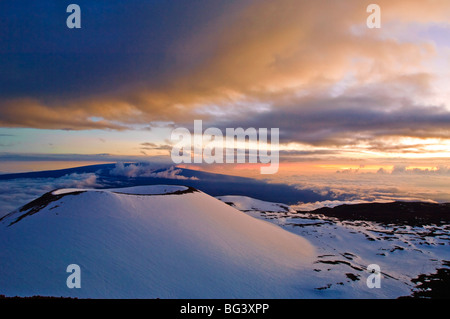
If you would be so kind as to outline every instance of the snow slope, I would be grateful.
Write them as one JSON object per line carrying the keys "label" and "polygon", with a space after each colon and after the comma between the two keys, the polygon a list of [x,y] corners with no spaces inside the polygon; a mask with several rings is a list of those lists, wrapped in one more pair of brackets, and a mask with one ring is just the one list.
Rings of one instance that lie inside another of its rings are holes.
{"label": "snow slope", "polygon": [[[99,298],[290,298],[317,297],[314,290],[314,277],[306,274],[313,267],[312,262],[316,259],[314,247],[305,239],[266,221],[256,219],[216,199],[194,189],[180,186],[157,185],[153,186],[141,186],[124,189],[96,190],[65,189],[48,193],[18,210],[0,219],[0,294],[26,296],[36,295]],[[69,264],[78,264],[81,269],[81,288],[69,289],[66,285],[67,274],[66,269]]]}
{"label": "snow slope", "polygon": [[260,200],[245,196],[240,196],[228,195],[226,196],[221,196],[215,197],[218,199],[234,207],[239,210],[244,211],[255,211],[276,212],[287,212],[292,211],[288,205],[280,203],[274,203]]}
{"label": "snow slope", "polygon": [[[252,216],[263,220],[267,220],[307,239],[315,246],[318,256],[313,267],[308,275],[314,276],[315,284],[314,290],[319,293],[319,298],[394,298],[411,295],[412,291],[416,291],[416,283],[412,280],[423,274],[430,274],[443,267],[450,261],[450,228],[448,224],[437,225],[433,224],[416,226],[392,224],[388,225],[372,221],[362,220],[340,219],[315,213],[277,210],[272,208],[279,204],[266,202],[242,196],[222,196],[218,198]],[[370,274],[367,270],[369,264],[376,264],[381,267],[382,279],[380,289],[369,289],[366,284],[366,280]]]}

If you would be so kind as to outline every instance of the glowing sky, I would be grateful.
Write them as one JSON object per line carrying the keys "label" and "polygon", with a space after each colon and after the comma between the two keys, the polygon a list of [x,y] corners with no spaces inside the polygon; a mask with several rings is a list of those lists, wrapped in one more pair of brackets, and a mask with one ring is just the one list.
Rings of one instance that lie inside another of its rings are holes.
{"label": "glowing sky", "polygon": [[[382,0],[372,1],[350,0],[276,0],[121,1],[113,0],[96,1],[76,0],[82,11],[82,29],[70,30],[65,25],[67,5],[75,1],[27,1],[0,1],[0,160],[9,165],[0,163],[0,171],[14,170],[10,162],[42,159],[76,161],[114,161],[119,158],[151,160],[151,156],[167,156],[170,149],[170,131],[177,126],[190,127],[195,119],[203,119],[205,127],[280,127],[281,157],[287,177],[299,172],[334,172],[361,168],[375,173],[382,169],[389,173],[399,165],[424,172],[436,171],[449,165],[450,149],[450,2],[446,0]],[[373,1],[381,7],[383,26],[379,29],[368,29],[366,7]]]}

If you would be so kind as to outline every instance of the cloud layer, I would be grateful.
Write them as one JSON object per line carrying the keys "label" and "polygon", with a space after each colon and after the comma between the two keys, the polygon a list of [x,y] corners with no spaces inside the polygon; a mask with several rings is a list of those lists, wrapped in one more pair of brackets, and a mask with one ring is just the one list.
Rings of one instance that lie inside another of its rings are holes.
{"label": "cloud layer", "polygon": [[148,177],[161,178],[183,180],[199,180],[195,177],[187,177],[180,174],[182,170],[172,166],[166,169],[154,169],[151,165],[147,165],[142,163],[138,164],[130,164],[125,166],[122,162],[118,162],[115,167],[109,173],[114,176],[121,176],[134,178],[139,177]]}
{"label": "cloud layer", "polygon": [[77,174],[75,173],[58,178],[46,178],[22,179],[4,180],[0,181],[0,217],[41,196],[45,193],[60,188],[94,188],[100,186],[97,181],[97,175],[90,173]]}
{"label": "cloud layer", "polygon": [[[0,217],[41,196],[45,193],[56,189],[65,188],[101,188],[105,187],[112,188],[111,183],[103,181],[98,175],[98,171],[95,173],[75,173],[69,174],[56,178],[20,178],[5,180],[0,180]],[[174,167],[163,168],[155,169],[155,164],[148,164],[142,163],[125,165],[121,162],[118,162],[115,167],[109,170],[109,175],[129,178],[144,177],[148,177],[181,180],[200,180],[196,177],[187,177],[180,174],[181,170]]]}
{"label": "cloud layer", "polygon": [[[433,153],[432,148],[426,148],[427,139],[434,139],[434,145],[447,145],[450,139],[450,110],[448,89],[450,73],[450,28],[448,22],[450,2],[446,0],[377,0],[382,10],[382,29],[367,29],[366,24],[368,2],[324,0],[314,1],[305,0],[183,1],[117,1],[79,1],[83,19],[82,29],[76,31],[65,28],[65,1],[28,1],[2,2],[0,6],[0,30],[6,30],[0,42],[0,126],[66,130],[132,130],[158,122],[168,123],[173,126],[188,126],[195,119],[203,119],[206,125],[221,127],[280,127],[281,143],[301,143],[316,147],[327,147],[330,154],[341,148],[353,147],[357,150],[406,153],[414,152]],[[413,151],[400,140],[393,144],[395,138],[413,138],[422,140]],[[139,146],[142,154],[163,147],[150,142]]]}

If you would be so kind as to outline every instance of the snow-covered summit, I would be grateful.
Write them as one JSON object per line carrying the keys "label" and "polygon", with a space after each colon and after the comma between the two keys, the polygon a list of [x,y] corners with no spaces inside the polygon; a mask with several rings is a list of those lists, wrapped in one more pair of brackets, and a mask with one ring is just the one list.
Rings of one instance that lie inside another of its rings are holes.
{"label": "snow-covered summit", "polygon": [[[76,189],[72,188],[60,189],[51,192],[52,195],[58,195],[67,194],[75,192],[85,191],[108,192],[124,194],[135,195],[161,195],[177,193],[186,191],[190,188],[184,186],[174,185],[150,185],[146,186],[137,186],[125,188],[105,189]],[[191,191],[193,190],[191,187]]]}
{"label": "snow-covered summit", "polygon": [[[315,258],[314,247],[305,239],[268,222],[256,219],[202,192],[183,186],[157,185],[105,190],[63,189],[51,192],[0,219],[0,257],[2,270],[0,274],[0,294],[26,296],[32,295],[101,298],[291,298],[311,297],[306,293],[313,291],[313,281],[303,272],[310,267]],[[81,269],[81,288],[69,289],[66,285],[67,274],[66,269],[69,264],[78,264]]]}

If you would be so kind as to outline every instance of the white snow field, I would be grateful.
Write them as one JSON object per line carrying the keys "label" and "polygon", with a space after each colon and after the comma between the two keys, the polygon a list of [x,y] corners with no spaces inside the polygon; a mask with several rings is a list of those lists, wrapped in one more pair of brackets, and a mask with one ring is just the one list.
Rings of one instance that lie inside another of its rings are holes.
{"label": "white snow field", "polygon": [[[349,220],[342,221],[336,218],[307,212],[297,212],[291,208],[283,209],[286,205],[266,202],[243,196],[221,196],[217,198],[235,207],[252,216],[263,220],[267,220],[307,239],[315,246],[318,256],[309,275],[314,276],[315,286],[314,290],[319,292],[318,298],[395,298],[403,296],[409,296],[416,286],[411,280],[421,274],[430,274],[441,268],[450,261],[450,228],[449,224],[439,225],[409,226],[405,225],[386,225],[371,221]],[[381,269],[381,288],[368,289],[366,281],[370,274],[366,268],[371,264],[378,264]]]}
{"label": "white snow field", "polygon": [[224,202],[229,204],[239,210],[247,212],[256,211],[256,212],[260,211],[271,212],[296,212],[293,210],[291,210],[289,206],[281,203],[274,203],[260,200],[245,196],[240,196],[229,195],[225,196],[221,196],[215,197]]}
{"label": "white snow field", "polygon": [[[64,189],[49,193],[0,219],[0,293],[9,296],[58,296],[88,298],[297,298],[320,297],[320,291],[316,290],[317,273],[312,271],[316,259],[315,248],[305,239],[269,222],[254,218],[206,194],[191,188],[179,186],[160,185],[156,186],[141,186],[123,189],[96,190]],[[69,264],[78,264],[81,270],[81,288],[67,288],[66,281],[69,274],[66,270]]]}

